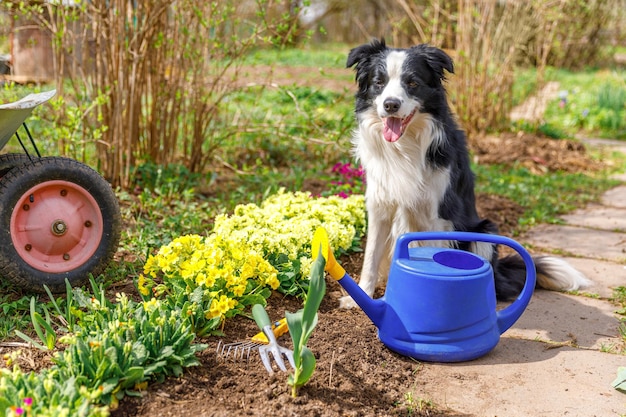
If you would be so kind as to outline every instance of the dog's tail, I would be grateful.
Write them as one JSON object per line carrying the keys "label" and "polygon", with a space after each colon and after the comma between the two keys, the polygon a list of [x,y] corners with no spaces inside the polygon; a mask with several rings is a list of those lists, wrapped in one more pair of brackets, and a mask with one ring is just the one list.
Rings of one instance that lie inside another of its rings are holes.
{"label": "dog's tail", "polygon": [[[564,260],[553,256],[541,256],[537,257],[533,257],[537,274],[537,286],[548,290],[561,291],[571,291],[590,286],[593,283],[581,273]],[[496,294],[498,300],[509,300],[518,296],[525,283],[526,275],[526,270],[524,262],[520,256],[516,255],[511,255],[498,259],[494,269]]]}

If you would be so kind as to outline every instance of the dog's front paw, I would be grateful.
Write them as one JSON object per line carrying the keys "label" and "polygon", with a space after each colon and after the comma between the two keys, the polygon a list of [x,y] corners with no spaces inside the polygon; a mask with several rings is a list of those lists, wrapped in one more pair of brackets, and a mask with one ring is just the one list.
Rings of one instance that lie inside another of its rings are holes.
{"label": "dog's front paw", "polygon": [[352,297],[348,296],[344,296],[340,298],[340,308],[348,309],[352,309],[353,308],[358,307],[358,304],[354,301]]}

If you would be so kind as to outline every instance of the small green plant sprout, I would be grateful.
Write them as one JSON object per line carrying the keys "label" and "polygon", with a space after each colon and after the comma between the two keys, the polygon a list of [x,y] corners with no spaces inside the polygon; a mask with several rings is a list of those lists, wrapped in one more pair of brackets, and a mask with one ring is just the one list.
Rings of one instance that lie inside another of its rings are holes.
{"label": "small green plant sprout", "polygon": [[43,317],[37,310],[35,297],[31,297],[30,308],[30,314],[33,327],[39,339],[42,343],[37,342],[32,338],[19,330],[15,330],[15,334],[22,339],[33,346],[41,350],[54,350],[57,340],[57,335],[52,326],[52,322],[50,314],[46,306],[42,304],[41,307],[44,313]]}
{"label": "small green plant sprout", "polygon": [[290,334],[293,342],[294,372],[288,376],[288,383],[292,388],[292,397],[297,397],[299,388],[305,384],[311,377],[316,367],[316,360],[313,353],[306,345],[317,324],[318,318],[318,310],[326,290],[325,275],[325,266],[326,262],[320,249],[317,257],[314,261],[310,274],[310,282],[303,308],[294,313],[285,312],[286,317]]}

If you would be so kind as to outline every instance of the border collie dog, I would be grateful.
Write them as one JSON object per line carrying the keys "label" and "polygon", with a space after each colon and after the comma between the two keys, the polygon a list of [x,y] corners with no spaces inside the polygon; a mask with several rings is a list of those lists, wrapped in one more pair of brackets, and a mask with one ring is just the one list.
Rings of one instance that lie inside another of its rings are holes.
{"label": "border collie dog", "polygon": [[[425,231],[464,231],[496,234],[499,230],[494,223],[478,216],[475,203],[474,182],[464,133],[460,130],[449,108],[443,82],[445,78],[444,70],[453,74],[453,63],[450,57],[440,49],[423,44],[406,49],[389,48],[382,39],[351,49],[347,61],[347,68],[355,67],[357,85],[355,112],[358,125],[353,138],[354,153],[366,172],[366,203],[368,218],[367,243],[359,285],[369,296],[373,295],[377,283],[386,279],[396,239],[403,233]],[[518,295],[524,285],[526,275],[524,263],[518,255],[499,258],[497,246],[489,243],[445,242],[428,242],[432,244],[451,246],[476,253],[492,263],[495,277],[496,296],[500,300],[512,299]],[[549,256],[535,258],[538,286],[553,290],[573,290],[590,284],[585,277],[563,260]],[[349,308],[357,305],[347,296],[341,299],[341,307]]]}

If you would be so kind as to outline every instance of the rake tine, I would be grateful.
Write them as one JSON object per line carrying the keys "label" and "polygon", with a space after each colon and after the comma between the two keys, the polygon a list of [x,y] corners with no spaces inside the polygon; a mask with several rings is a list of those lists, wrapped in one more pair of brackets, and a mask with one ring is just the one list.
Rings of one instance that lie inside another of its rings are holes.
{"label": "rake tine", "polygon": [[270,326],[265,326],[263,330],[267,337],[269,341],[268,345],[259,348],[260,355],[264,365],[270,374],[273,374],[272,369],[269,363],[269,357],[268,353],[271,353],[280,370],[286,371],[286,367],[282,357],[283,350],[281,348],[278,344]]}
{"label": "rake tine", "polygon": [[256,343],[251,341],[230,343],[231,344],[225,344],[219,341],[217,348],[217,353],[218,357],[226,359],[232,354],[233,360],[242,359],[248,360],[251,352],[260,346]]}
{"label": "rake tine", "polygon": [[259,349],[260,357],[264,366],[270,375],[273,375],[274,372],[270,363],[269,357],[268,356],[266,351],[265,353],[265,349]]}
{"label": "rake tine", "polygon": [[[243,359],[249,361],[251,353],[268,343],[268,338],[262,331],[251,338],[247,340],[230,343],[224,343],[220,340],[218,343],[216,350],[217,360],[231,358],[234,360]],[[285,317],[279,321],[270,326],[274,339],[288,332],[288,326]]]}

